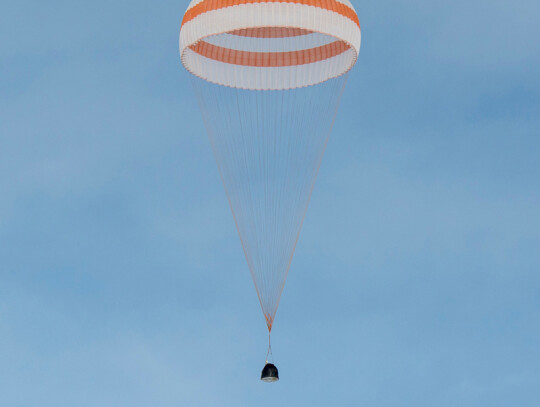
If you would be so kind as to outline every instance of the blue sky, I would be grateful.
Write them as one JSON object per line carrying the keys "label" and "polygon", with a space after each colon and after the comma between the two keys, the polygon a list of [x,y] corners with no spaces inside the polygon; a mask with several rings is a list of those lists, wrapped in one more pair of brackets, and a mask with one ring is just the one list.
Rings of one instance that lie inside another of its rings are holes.
{"label": "blue sky", "polygon": [[119,406],[463,406],[539,406],[540,400],[540,48],[539,1],[478,1],[354,2],[362,25],[363,41],[359,61],[351,74],[310,205],[274,327],[273,350],[282,380],[273,386],[258,381],[266,350],[266,328],[186,71],[181,66],[177,50],[179,25],[188,2],[94,1],[29,1],[0,3],[0,393],[3,407]]}

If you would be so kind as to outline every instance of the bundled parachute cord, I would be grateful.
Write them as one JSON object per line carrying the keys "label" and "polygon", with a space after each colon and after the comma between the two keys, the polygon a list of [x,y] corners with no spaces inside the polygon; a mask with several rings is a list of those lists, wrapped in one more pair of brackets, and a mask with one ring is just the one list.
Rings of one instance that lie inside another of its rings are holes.
{"label": "bundled parachute cord", "polygon": [[[266,359],[265,363],[269,363],[269,361],[273,364],[273,356],[271,346],[271,333],[269,330],[268,337],[268,348],[267,352]],[[270,360],[269,360],[269,356],[270,356]]]}

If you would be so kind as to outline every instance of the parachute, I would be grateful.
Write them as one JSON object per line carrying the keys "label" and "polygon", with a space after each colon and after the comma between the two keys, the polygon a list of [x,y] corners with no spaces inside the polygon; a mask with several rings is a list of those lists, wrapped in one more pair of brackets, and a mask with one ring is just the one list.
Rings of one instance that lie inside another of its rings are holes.
{"label": "parachute", "polygon": [[349,0],[193,0],[184,15],[180,33],[180,52],[183,65],[190,73],[207,131],[265,319],[270,337],[278,306],[316,178],[336,114],[348,73],[357,60],[361,36],[358,18]]}

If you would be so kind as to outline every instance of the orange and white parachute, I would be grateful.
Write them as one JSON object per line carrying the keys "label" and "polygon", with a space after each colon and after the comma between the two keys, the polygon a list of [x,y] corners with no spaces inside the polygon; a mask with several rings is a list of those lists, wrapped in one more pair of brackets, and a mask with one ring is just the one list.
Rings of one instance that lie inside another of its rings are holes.
{"label": "orange and white parachute", "polygon": [[270,90],[289,89],[313,85],[344,74],[353,66],[358,56],[361,35],[358,18],[351,4],[346,0],[298,0],[286,1],[236,0],[193,0],[189,6],[183,18],[180,36],[180,52],[184,66],[193,74],[208,81],[225,86],[256,90]]}
{"label": "orange and white parachute", "polygon": [[348,73],[357,60],[361,37],[359,20],[349,0],[193,0],[184,15],[180,33],[180,52],[183,65],[191,74],[207,130],[269,331],[271,331],[281,295],[316,178]]}

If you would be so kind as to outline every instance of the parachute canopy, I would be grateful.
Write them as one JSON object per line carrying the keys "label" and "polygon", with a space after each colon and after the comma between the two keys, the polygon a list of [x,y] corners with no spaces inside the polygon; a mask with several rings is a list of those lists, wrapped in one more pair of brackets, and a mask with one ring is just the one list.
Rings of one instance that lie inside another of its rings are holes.
{"label": "parachute canopy", "polygon": [[183,18],[180,34],[180,52],[183,65],[190,71],[210,140],[269,331],[271,331],[276,312],[318,171],[336,113],[348,72],[357,60],[361,34],[357,15],[348,0],[193,0]]}
{"label": "parachute canopy", "polygon": [[185,13],[180,34],[180,52],[184,66],[193,74],[203,79],[216,84],[244,89],[261,90],[289,89],[313,85],[346,73],[355,64],[360,46],[360,28],[357,15],[348,0],[296,0],[281,2],[273,0],[193,0]]}

